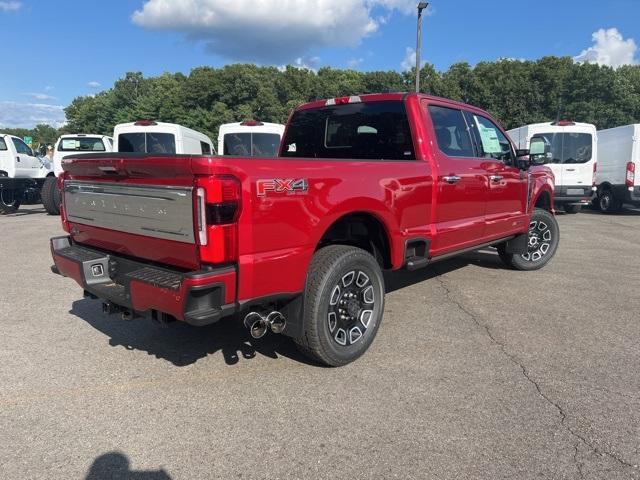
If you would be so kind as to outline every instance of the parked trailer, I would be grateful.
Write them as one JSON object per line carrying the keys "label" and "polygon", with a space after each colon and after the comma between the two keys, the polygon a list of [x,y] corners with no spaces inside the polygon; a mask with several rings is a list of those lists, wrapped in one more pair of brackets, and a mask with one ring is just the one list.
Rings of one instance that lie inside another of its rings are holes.
{"label": "parked trailer", "polygon": [[280,124],[269,123],[254,121],[244,121],[246,122],[224,124],[220,126],[218,140],[218,151],[221,155],[238,156],[263,157],[273,157],[277,156],[281,139],[284,133],[285,126]]}
{"label": "parked trailer", "polygon": [[623,204],[629,204],[640,207],[640,179],[636,172],[640,171],[640,124],[633,124],[610,129],[598,131],[598,169],[596,177],[596,185],[597,191],[594,203],[600,210],[606,213],[613,213],[621,210]]}
{"label": "parked trailer", "polygon": [[555,205],[565,210],[566,213],[576,213],[592,199],[595,183],[595,175],[597,167],[597,140],[596,127],[592,124],[567,121],[560,122],[532,124],[511,130],[507,132],[519,149],[528,149],[532,138],[539,138],[543,140],[546,146],[547,163],[555,175]]}

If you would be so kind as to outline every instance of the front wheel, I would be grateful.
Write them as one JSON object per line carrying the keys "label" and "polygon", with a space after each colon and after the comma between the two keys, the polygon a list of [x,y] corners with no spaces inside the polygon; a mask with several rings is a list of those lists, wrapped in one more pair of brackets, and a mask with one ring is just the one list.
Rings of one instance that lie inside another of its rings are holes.
{"label": "front wheel", "polygon": [[356,360],[367,350],[374,340],[383,316],[385,290],[381,269],[374,257],[364,250],[354,247],[342,245],[332,245],[317,251],[312,260],[307,279],[305,291],[303,319],[304,331],[302,338],[293,339],[303,353],[328,366],[341,366]]}
{"label": "front wheel", "polygon": [[529,227],[527,252],[523,254],[510,254],[506,252],[506,246],[503,244],[498,246],[498,252],[503,262],[508,265],[518,270],[528,271],[540,269],[548,263],[554,256],[558,247],[560,234],[559,227],[555,218],[551,213],[543,209],[536,208],[532,214]]}
{"label": "front wheel", "polygon": [[15,213],[19,208],[21,204],[20,196],[18,191],[9,189],[0,189],[0,215],[3,215]]}

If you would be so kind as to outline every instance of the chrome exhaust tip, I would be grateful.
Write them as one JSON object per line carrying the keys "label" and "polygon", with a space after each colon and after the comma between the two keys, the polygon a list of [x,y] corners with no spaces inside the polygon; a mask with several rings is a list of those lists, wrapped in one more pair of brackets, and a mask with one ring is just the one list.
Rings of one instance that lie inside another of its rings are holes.
{"label": "chrome exhaust tip", "polygon": [[286,326],[286,319],[282,313],[277,311],[273,311],[267,316],[266,320],[271,330],[275,334],[281,334],[284,330]]}
{"label": "chrome exhaust tip", "polygon": [[268,328],[268,324],[265,318],[260,314],[256,312],[251,312],[245,316],[244,320],[244,324],[249,330],[251,336],[255,339],[259,339],[263,337],[267,332]]}

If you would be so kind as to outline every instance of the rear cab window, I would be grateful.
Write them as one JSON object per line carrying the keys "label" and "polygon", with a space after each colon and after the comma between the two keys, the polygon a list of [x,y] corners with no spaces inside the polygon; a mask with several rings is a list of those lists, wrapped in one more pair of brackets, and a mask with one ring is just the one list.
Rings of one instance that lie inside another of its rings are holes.
{"label": "rear cab window", "polygon": [[119,134],[118,139],[118,149],[120,152],[133,153],[159,154],[176,154],[176,146],[175,135],[170,133],[150,132],[132,132]]}
{"label": "rear cab window", "polygon": [[476,156],[469,129],[462,111],[457,109],[434,105],[430,105],[428,109],[434,128],[439,149],[446,155],[450,157],[455,157],[472,158]]}
{"label": "rear cab window", "polygon": [[378,101],[328,106],[319,108],[296,111],[289,124],[283,143],[281,156],[301,158],[336,158],[370,160],[415,160],[415,153],[410,128],[404,103],[400,101]]}
{"label": "rear cab window", "polygon": [[58,151],[65,152],[81,152],[85,151],[92,152],[103,152],[106,150],[103,142],[101,138],[93,137],[76,137],[74,138],[62,138],[58,145]]}

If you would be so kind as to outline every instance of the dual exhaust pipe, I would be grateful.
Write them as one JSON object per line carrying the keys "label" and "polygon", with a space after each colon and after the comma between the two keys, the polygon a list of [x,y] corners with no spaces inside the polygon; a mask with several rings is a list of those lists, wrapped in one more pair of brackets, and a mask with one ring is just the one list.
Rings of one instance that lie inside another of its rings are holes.
{"label": "dual exhaust pipe", "polygon": [[244,326],[249,329],[250,335],[255,339],[261,338],[266,334],[269,329],[275,334],[279,334],[283,332],[286,326],[286,319],[283,314],[277,311],[273,311],[266,316],[266,317],[260,313],[256,312],[251,312],[244,317]]}

